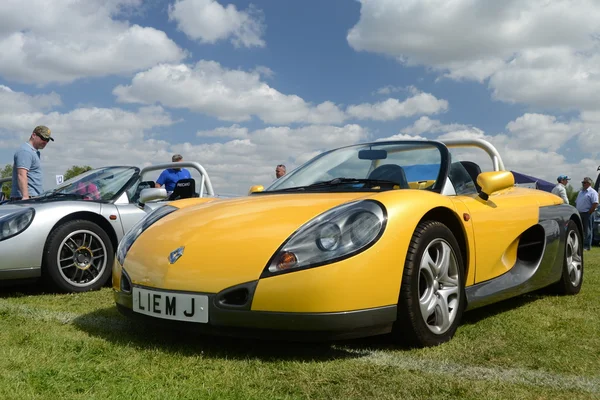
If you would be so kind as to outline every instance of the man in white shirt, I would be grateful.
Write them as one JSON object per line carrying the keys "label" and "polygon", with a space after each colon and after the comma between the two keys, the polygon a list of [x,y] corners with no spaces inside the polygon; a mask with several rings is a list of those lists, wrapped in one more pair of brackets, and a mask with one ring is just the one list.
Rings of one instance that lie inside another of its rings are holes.
{"label": "man in white shirt", "polygon": [[569,204],[569,201],[566,190],[566,186],[571,178],[569,176],[565,175],[561,175],[557,177],[558,184],[552,189],[551,193],[552,193],[562,198],[564,204]]}

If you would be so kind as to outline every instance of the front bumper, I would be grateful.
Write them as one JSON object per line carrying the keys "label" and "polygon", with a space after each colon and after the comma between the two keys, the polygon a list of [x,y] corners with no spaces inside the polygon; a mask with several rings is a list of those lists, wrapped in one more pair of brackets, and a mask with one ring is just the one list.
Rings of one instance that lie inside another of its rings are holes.
{"label": "front bumper", "polygon": [[[251,294],[258,281],[254,281],[225,290],[220,293],[195,293],[207,295],[209,299],[209,318],[208,323],[198,323],[167,320],[137,313],[133,311],[133,299],[131,293],[115,290],[114,295],[118,310],[123,314],[129,317],[158,324],[162,324],[196,330],[201,333],[231,336],[307,341],[322,340],[334,340],[356,338],[389,333],[397,316],[397,309],[395,305],[351,311],[320,313],[254,311],[250,310],[251,296],[246,304],[231,305],[223,304],[223,294],[239,287],[249,288]],[[147,289],[157,290],[149,287]]]}

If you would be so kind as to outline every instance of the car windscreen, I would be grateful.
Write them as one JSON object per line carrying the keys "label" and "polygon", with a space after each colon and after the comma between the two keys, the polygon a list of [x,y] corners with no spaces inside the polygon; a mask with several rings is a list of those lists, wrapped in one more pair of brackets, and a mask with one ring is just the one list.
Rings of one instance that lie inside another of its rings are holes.
{"label": "car windscreen", "polygon": [[134,176],[138,174],[139,170],[134,167],[109,167],[88,171],[66,181],[58,187],[42,194],[39,198],[54,198],[58,197],[89,200],[106,201],[113,200],[116,195],[121,192]]}
{"label": "car windscreen", "polygon": [[324,153],[275,181],[265,192],[322,191],[363,191],[409,189],[434,190],[439,191],[445,178],[448,155],[447,149],[441,144],[436,142],[401,141],[403,142],[385,142],[365,144],[346,147]]}

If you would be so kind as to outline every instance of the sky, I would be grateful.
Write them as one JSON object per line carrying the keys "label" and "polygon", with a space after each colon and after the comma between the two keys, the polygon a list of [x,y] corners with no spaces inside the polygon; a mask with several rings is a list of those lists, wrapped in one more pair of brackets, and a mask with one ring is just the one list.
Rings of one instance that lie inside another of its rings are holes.
{"label": "sky", "polygon": [[197,161],[206,169],[217,193],[243,195],[251,185],[273,183],[276,164],[286,164],[288,172],[325,150],[373,140],[415,138],[442,140],[449,138],[482,138],[498,148],[506,168],[554,182],[559,174],[569,174],[575,187],[583,176],[596,177],[600,158],[600,3],[596,0],[308,0],[297,1],[267,0],[1,0],[0,5],[0,166],[12,163],[14,151],[25,142],[36,125],[47,125],[56,139],[42,151],[45,190],[56,186],[55,177],[72,166],[147,165],[169,162],[172,154],[181,153],[186,161]]}

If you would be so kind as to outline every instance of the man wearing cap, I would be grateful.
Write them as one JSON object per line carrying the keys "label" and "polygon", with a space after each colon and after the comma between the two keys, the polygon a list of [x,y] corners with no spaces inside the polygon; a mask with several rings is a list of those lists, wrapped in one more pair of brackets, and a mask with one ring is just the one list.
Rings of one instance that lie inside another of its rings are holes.
{"label": "man wearing cap", "polygon": [[39,150],[44,149],[50,140],[54,141],[49,128],[41,125],[34,128],[29,140],[25,143],[15,152],[12,175],[12,179],[11,200],[25,200],[43,193],[42,177],[43,177]]}
{"label": "man wearing cap", "polygon": [[562,198],[564,204],[569,204],[569,201],[566,190],[566,186],[571,178],[566,175],[560,175],[557,179],[558,182],[556,186],[552,189],[551,193],[552,193]]}
{"label": "man wearing cap", "polygon": [[[156,182],[155,187],[159,188],[164,185],[168,195],[170,195],[173,191],[177,182],[182,179],[187,179],[191,178],[191,174],[187,169],[183,168],[170,168],[163,171],[160,175]],[[180,154],[176,154],[172,156],[172,162],[180,162],[184,159]]]}
{"label": "man wearing cap", "polygon": [[576,207],[580,214],[582,219],[584,231],[583,244],[584,250],[590,250],[591,248],[592,237],[593,215],[595,210],[598,205],[598,193],[592,188],[593,182],[590,177],[585,177],[582,181],[582,188],[579,192],[576,201]]}

